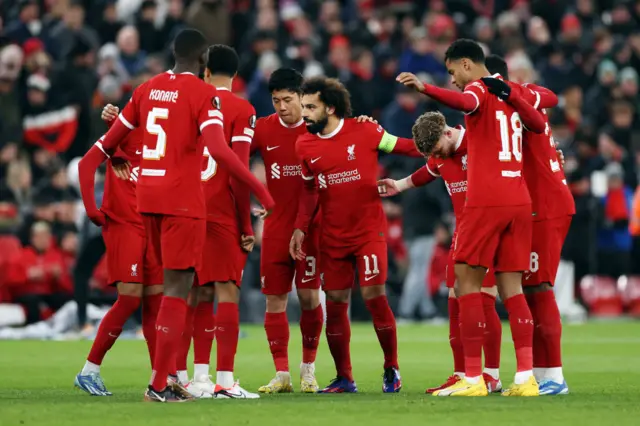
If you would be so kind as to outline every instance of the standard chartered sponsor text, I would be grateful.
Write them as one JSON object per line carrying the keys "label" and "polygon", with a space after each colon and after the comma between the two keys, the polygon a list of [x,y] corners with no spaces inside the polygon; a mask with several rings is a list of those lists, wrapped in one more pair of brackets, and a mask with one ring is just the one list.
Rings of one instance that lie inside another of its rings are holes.
{"label": "standard chartered sponsor text", "polygon": [[327,180],[329,185],[333,185],[337,184],[353,182],[361,179],[361,175],[359,173],[357,168],[352,170],[342,172],[334,173],[327,175]]}

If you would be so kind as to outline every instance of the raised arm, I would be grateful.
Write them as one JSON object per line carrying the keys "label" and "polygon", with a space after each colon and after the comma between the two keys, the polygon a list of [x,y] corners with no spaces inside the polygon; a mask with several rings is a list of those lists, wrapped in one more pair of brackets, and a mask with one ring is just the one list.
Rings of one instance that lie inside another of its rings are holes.
{"label": "raised arm", "polygon": [[402,72],[395,80],[415,90],[420,92],[449,107],[466,113],[470,113],[474,111],[479,107],[480,99],[471,92],[459,92],[442,88],[421,82],[413,73]]}
{"label": "raised arm", "polygon": [[540,86],[531,83],[527,83],[522,86],[531,90],[537,97],[537,103],[534,103],[534,108],[538,109],[553,108],[557,106],[559,101],[557,95],[552,91],[544,87]]}

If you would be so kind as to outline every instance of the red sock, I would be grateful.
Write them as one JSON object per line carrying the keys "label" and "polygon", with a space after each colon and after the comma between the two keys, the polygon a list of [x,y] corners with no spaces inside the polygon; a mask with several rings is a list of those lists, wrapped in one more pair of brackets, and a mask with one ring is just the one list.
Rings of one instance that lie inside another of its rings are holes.
{"label": "red sock", "polygon": [[176,360],[175,367],[177,371],[187,371],[187,360],[193,334],[194,324],[194,316],[195,308],[191,306],[187,306],[187,312],[185,318],[184,329],[176,353]]}
{"label": "red sock", "polygon": [[516,354],[517,368],[517,372],[533,370],[533,355],[532,350],[534,326],[533,319],[525,298],[523,294],[519,294],[504,301],[505,307],[509,315],[510,326]]}
{"label": "red sock", "polygon": [[350,342],[351,332],[348,314],[348,303],[341,303],[326,301],[327,318],[325,331],[330,351],[336,367],[337,375],[353,382],[352,370],[350,356]]}
{"label": "red sock", "polygon": [[142,302],[143,306],[142,311],[142,328],[149,354],[152,368],[152,370],[155,356],[156,338],[156,332],[155,328],[157,317],[162,299],[162,294],[152,294],[154,295],[144,296]]}
{"label": "red sock", "polygon": [[458,298],[460,317],[460,333],[463,346],[465,361],[465,375],[469,377],[479,377],[482,373],[482,350],[486,325],[485,321],[482,296],[480,292],[465,295]]}
{"label": "red sock", "polygon": [[496,298],[489,294],[482,292],[483,302],[483,306],[486,324],[483,347],[485,362],[484,360],[485,368],[498,369],[500,365],[502,326],[501,321],[496,309],[495,304]]}
{"label": "red sock", "polygon": [[303,348],[302,359],[302,363],[314,363],[316,358],[317,351],[324,321],[322,306],[318,305],[315,309],[309,310],[302,310],[302,313],[300,323],[300,327],[302,338],[302,344]]}
{"label": "red sock", "polygon": [[448,301],[449,323],[449,340],[453,355],[454,363],[454,372],[465,373],[464,353],[460,333],[459,307],[457,298],[449,298]]}
{"label": "red sock", "polygon": [[195,309],[193,334],[194,356],[194,364],[209,364],[215,332],[214,302],[200,302]]}
{"label": "red sock", "polygon": [[265,313],[264,326],[276,371],[289,372],[288,353],[288,348],[290,333],[286,312],[274,313]]}
{"label": "red sock", "polygon": [[96,336],[87,359],[91,363],[101,365],[105,355],[113,345],[122,331],[123,326],[127,320],[137,309],[140,305],[141,301],[140,297],[125,295],[118,295],[116,302],[109,310],[100,323]]}
{"label": "red sock", "polygon": [[386,295],[382,295],[365,301],[366,306],[372,316],[374,327],[380,344],[383,350],[384,356],[384,368],[392,367],[398,369],[397,340],[397,334],[395,318],[388,302]]}
{"label": "red sock", "polygon": [[154,369],[152,374],[151,383],[152,388],[158,391],[165,389],[169,370],[175,366],[175,357],[176,349],[179,344],[183,332],[187,310],[187,304],[185,300],[177,297],[163,296],[157,319],[156,329],[157,333],[156,338],[156,349],[154,363]]}
{"label": "red sock", "polygon": [[525,295],[526,300],[532,315],[534,322],[533,345],[533,368],[547,368],[548,366],[546,349],[542,333],[540,326],[536,304],[535,293]]}
{"label": "red sock", "polygon": [[535,325],[541,336],[545,351],[546,359],[546,363],[545,368],[562,367],[561,346],[562,325],[561,318],[553,290],[548,291],[538,292],[533,294],[535,301]]}
{"label": "red sock", "polygon": [[237,349],[239,334],[239,312],[237,303],[218,303],[216,335],[217,343],[217,371],[224,371],[233,372],[235,356]]}

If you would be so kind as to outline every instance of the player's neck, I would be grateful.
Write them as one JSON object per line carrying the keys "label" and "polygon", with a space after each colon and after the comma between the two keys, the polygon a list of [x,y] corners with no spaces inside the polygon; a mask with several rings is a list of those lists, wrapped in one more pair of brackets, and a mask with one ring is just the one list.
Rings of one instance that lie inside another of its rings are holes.
{"label": "player's neck", "polygon": [[332,115],[328,117],[328,121],[326,126],[324,128],[320,133],[322,135],[326,135],[331,134],[336,130],[340,123],[341,119],[334,115]]}
{"label": "player's neck", "polygon": [[493,75],[487,70],[486,66],[480,65],[474,73],[473,80],[474,81],[478,80],[484,77],[489,77]]}
{"label": "player's neck", "polygon": [[217,75],[211,75],[209,79],[208,80],[209,84],[210,84],[220,89],[220,88],[224,89],[231,90],[232,86],[232,83],[233,79],[227,76]]}
{"label": "player's neck", "polygon": [[451,132],[451,139],[454,141],[458,141],[460,137],[461,130],[457,128],[453,127],[455,128],[450,128]]}
{"label": "player's neck", "polygon": [[191,73],[195,75],[199,75],[200,69],[199,65],[191,64],[176,63],[173,69],[172,70],[174,74]]}

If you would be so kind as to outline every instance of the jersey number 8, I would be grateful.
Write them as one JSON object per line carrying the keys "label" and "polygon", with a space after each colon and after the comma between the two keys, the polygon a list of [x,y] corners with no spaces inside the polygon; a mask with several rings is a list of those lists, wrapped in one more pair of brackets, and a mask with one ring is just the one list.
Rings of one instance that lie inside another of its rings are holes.
{"label": "jersey number 8", "polygon": [[[499,153],[499,160],[503,162],[511,161],[513,157],[518,162],[522,162],[522,134],[523,130],[521,121],[518,113],[514,113],[508,118],[504,111],[496,111],[496,119],[499,123],[500,127],[501,150]],[[509,127],[511,127],[511,138],[509,135],[510,131]]]}

